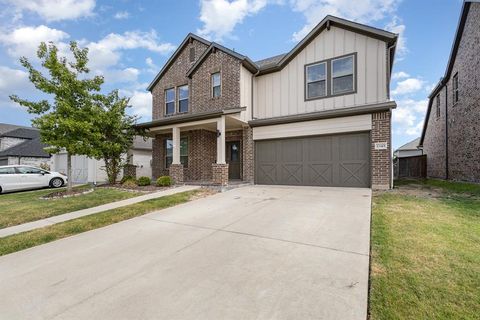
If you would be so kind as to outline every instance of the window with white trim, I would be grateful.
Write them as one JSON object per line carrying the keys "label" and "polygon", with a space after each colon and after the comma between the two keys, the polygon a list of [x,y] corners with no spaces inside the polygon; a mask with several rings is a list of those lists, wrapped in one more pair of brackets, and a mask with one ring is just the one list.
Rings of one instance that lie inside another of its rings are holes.
{"label": "window with white trim", "polygon": [[179,113],[183,113],[188,112],[189,104],[189,89],[188,85],[186,85],[178,87],[179,110],[178,111]]}
{"label": "window with white trim", "polygon": [[170,89],[165,90],[165,114],[174,114],[175,112],[175,90],[174,88],[170,88]]}
{"label": "window with white trim", "polygon": [[212,91],[212,96],[213,98],[220,97],[221,95],[221,76],[220,72],[216,72],[218,73],[214,73],[211,75]]}

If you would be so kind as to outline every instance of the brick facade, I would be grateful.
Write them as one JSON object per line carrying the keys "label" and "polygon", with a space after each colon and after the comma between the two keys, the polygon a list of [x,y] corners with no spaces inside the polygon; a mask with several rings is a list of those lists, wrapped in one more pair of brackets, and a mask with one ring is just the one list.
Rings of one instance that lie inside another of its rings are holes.
{"label": "brick facade", "polygon": [[243,157],[242,161],[243,181],[254,183],[254,151],[253,130],[249,127],[245,127],[242,132],[243,136],[242,140],[243,152],[242,150]]}
{"label": "brick facade", "polygon": [[[441,104],[441,114],[437,120],[435,111],[436,103],[436,97],[432,97],[433,100],[423,143],[424,150],[427,155],[427,176],[475,182],[480,182],[480,130],[480,71],[480,32],[480,3],[471,2],[462,36],[449,80],[439,93]],[[458,73],[459,87],[459,101],[455,104],[453,98],[453,76]],[[446,138],[446,112],[448,112],[448,176],[446,169],[447,165]]]}
{"label": "brick facade", "polygon": [[228,184],[228,173],[229,165],[227,164],[218,164],[214,163],[213,165],[212,163],[212,180],[213,184],[220,185],[224,186]]}
{"label": "brick facade", "polygon": [[[389,189],[391,185],[392,172],[391,149],[391,111],[381,112],[372,114],[371,148],[371,184],[373,189]],[[380,142],[386,142],[388,146],[386,150],[375,150],[375,144]]]}
{"label": "brick facade", "polygon": [[168,169],[169,173],[169,175],[172,179],[175,185],[176,184],[182,184],[184,181],[184,168],[182,164],[171,164]]}

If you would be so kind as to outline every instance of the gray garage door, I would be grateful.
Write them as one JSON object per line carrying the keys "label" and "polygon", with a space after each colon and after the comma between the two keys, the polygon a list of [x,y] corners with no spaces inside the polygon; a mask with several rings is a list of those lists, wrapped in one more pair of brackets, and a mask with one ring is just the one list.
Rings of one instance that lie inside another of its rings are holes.
{"label": "gray garage door", "polygon": [[292,185],[323,186],[358,187],[370,187],[370,140],[369,133],[356,133],[336,135],[257,141],[255,145],[255,182],[259,184]]}

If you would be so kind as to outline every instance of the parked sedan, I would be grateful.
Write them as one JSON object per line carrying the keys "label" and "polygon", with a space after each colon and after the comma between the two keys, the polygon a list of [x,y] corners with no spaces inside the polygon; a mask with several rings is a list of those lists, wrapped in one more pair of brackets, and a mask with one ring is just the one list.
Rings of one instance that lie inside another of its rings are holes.
{"label": "parked sedan", "polygon": [[66,175],[57,172],[53,172],[30,166],[14,165],[8,166],[0,166],[0,193],[9,191],[13,191],[42,188],[46,187],[57,188],[62,187],[68,180]]}

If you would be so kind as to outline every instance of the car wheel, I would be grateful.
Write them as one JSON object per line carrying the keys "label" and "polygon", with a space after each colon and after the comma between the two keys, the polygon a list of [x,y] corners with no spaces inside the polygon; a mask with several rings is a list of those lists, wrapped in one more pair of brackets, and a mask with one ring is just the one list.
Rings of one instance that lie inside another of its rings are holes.
{"label": "car wheel", "polygon": [[61,178],[53,178],[50,182],[50,186],[53,188],[59,188],[63,186],[64,182]]}

